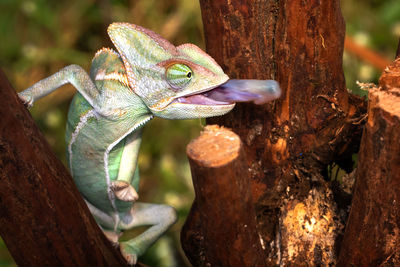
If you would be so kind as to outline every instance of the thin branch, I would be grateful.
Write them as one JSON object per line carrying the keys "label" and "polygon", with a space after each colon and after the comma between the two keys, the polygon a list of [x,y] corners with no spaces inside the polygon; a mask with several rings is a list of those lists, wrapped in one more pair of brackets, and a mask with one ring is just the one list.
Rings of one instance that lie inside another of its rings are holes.
{"label": "thin branch", "polygon": [[391,62],[390,60],[377,53],[371,49],[365,46],[363,46],[355,42],[355,40],[351,37],[347,35],[346,34],[345,42],[344,46],[347,51],[353,54],[358,57],[362,60],[370,64],[376,68],[380,70],[382,70],[386,68]]}

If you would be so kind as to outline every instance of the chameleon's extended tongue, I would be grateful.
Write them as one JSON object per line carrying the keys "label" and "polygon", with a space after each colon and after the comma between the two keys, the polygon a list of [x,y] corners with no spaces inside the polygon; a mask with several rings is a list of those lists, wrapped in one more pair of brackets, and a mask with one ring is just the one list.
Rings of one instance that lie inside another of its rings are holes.
{"label": "chameleon's extended tongue", "polygon": [[214,100],[224,102],[248,102],[252,101],[256,104],[262,104],[279,98],[281,94],[281,90],[278,83],[274,80],[231,79],[226,83],[208,92],[204,93],[205,96]]}

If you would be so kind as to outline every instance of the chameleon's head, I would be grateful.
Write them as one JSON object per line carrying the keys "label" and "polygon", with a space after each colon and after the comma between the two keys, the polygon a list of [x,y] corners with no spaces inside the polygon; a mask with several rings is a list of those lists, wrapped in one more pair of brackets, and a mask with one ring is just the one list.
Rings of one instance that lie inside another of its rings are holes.
{"label": "chameleon's head", "polygon": [[229,78],[214,59],[193,44],[186,44],[176,47],[155,33],[139,26],[126,23],[112,23],[108,29],[108,33],[122,58],[126,69],[130,86],[135,93],[141,97],[144,102],[154,115],[169,119],[179,119],[208,117],[222,115],[230,111],[234,106],[233,102],[218,101],[206,96],[205,93],[227,82]]}

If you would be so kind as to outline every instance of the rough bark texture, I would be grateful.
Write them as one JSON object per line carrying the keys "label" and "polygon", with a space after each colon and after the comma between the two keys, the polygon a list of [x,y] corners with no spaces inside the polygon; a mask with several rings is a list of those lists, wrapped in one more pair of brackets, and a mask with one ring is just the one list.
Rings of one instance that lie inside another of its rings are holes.
{"label": "rough bark texture", "polygon": [[0,234],[14,259],[19,266],[127,266],[124,260],[119,253],[104,236],[92,217],[75,186],[68,172],[51,150],[26,109],[20,101],[1,70],[0,72],[0,196]]}
{"label": "rough bark texture", "polygon": [[339,266],[400,266],[400,140],[400,59],[398,59],[386,69],[380,79],[380,87],[371,89],[369,93],[368,120],[365,126],[360,148],[358,166],[356,176],[356,182],[352,205],[341,250]]}
{"label": "rough bark texture", "polygon": [[[261,106],[250,104],[238,104],[234,111],[223,117],[210,119],[208,123],[221,124],[232,129],[243,140],[247,169],[251,179],[252,200],[257,214],[257,228],[264,250],[264,262],[268,265],[324,265],[335,264],[337,259],[337,249],[343,230],[350,196],[328,181],[327,166],[334,162],[349,172],[352,168],[351,155],[358,150],[366,109],[365,100],[349,95],[345,87],[342,65],[342,57],[345,28],[338,1],[270,1],[264,0],[248,1],[200,0],[208,54],[212,55],[231,78],[277,79],[283,90],[283,96],[273,103]],[[196,202],[189,219],[198,218],[196,212],[205,212]],[[183,231],[201,232],[194,222],[192,229],[188,227]],[[222,213],[217,219],[229,224]],[[226,209],[236,209],[229,203],[223,203]],[[213,246],[214,240],[208,240],[203,246]],[[205,251],[195,247],[192,251]],[[197,262],[191,262],[195,265],[202,265]],[[233,190],[227,186],[226,191]]]}
{"label": "rough bark texture", "polygon": [[[195,256],[190,261],[200,263],[200,265],[206,266],[211,263],[217,266],[265,266],[262,249],[257,231],[253,231],[256,227],[255,212],[252,203],[250,187],[248,186],[250,177],[245,164],[244,155],[241,142],[238,136],[229,130],[215,126],[207,126],[200,136],[188,145],[187,152],[193,176],[197,207],[202,211],[196,221],[192,220],[184,227],[189,227],[190,222],[199,224],[201,228],[201,234],[188,232],[182,237],[184,245],[191,244],[191,240],[200,240],[206,244],[213,242],[213,246],[204,246],[204,251],[192,251],[187,254]],[[196,246],[187,246],[188,250]],[[224,220],[219,219],[222,213]],[[226,203],[235,208],[227,207]]]}

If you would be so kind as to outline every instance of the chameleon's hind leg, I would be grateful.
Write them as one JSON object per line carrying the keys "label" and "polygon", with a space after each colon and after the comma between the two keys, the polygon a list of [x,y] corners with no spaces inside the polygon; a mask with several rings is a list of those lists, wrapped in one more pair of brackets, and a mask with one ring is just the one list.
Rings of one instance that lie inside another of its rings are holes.
{"label": "chameleon's hind leg", "polygon": [[132,228],[140,226],[149,226],[151,227],[138,236],[130,240],[126,241],[120,243],[120,249],[122,254],[129,264],[135,264],[139,256],[140,256],[176,221],[177,217],[175,209],[169,206],[165,205],[142,203],[135,203],[130,212],[125,218],[121,218],[119,229],[124,230],[132,229]]}
{"label": "chameleon's hind leg", "polygon": [[127,230],[141,226],[149,226],[151,227],[138,236],[130,240],[126,241],[120,243],[120,249],[122,254],[129,264],[134,264],[137,262],[137,258],[143,254],[177,219],[177,215],[175,209],[169,206],[165,205],[142,203],[135,203],[129,212],[119,215],[122,216],[118,221],[118,225],[114,225],[116,224],[115,218],[100,210],[95,207],[87,201],[86,202],[87,206],[96,220],[102,228],[114,229],[114,231],[103,230],[104,233],[110,241],[116,244],[120,235],[120,230]]}
{"label": "chameleon's hind leg", "polygon": [[[119,239],[122,234],[122,233],[119,228],[118,230],[119,219],[118,214],[114,214],[117,216],[112,216],[102,211],[94,206],[89,202],[85,199],[85,201],[90,211],[93,216],[106,237],[114,246],[118,247],[119,243]],[[109,229],[113,229],[114,230],[109,230]]]}
{"label": "chameleon's hind leg", "polygon": [[[93,205],[85,199],[85,201],[91,213],[95,219],[98,224],[101,228],[108,239],[113,243],[118,243],[118,239],[120,235],[120,231],[116,228],[118,228],[119,219],[114,216],[114,217],[102,211]],[[112,230],[104,230],[106,229],[114,229]]]}

